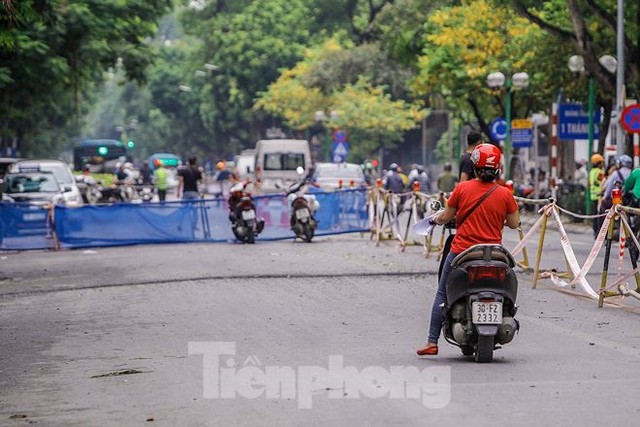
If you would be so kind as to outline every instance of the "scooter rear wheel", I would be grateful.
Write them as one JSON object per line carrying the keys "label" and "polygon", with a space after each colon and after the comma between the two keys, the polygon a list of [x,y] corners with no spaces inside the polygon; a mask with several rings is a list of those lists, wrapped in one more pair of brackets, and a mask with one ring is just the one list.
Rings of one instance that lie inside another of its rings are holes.
{"label": "scooter rear wheel", "polygon": [[479,363],[491,363],[493,359],[494,341],[494,336],[479,336],[476,351],[475,357],[475,361]]}

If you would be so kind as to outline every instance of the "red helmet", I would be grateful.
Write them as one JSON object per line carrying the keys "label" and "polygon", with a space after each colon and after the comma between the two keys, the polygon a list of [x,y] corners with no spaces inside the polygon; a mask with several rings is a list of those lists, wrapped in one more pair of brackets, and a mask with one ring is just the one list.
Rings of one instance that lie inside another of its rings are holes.
{"label": "red helmet", "polygon": [[501,156],[501,152],[499,148],[492,144],[484,143],[478,145],[474,150],[471,155],[471,159],[475,167],[480,168],[487,168],[497,170],[500,168]]}

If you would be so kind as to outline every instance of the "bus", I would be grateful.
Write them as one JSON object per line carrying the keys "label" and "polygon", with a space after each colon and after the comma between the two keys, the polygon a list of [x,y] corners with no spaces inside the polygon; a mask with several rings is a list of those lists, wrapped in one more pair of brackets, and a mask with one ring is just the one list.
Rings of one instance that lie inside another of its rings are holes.
{"label": "bus", "polygon": [[90,166],[92,172],[112,172],[115,163],[127,157],[127,147],[118,140],[106,139],[90,139],[84,140],[73,148],[73,154],[74,170],[79,171],[86,165]]}
{"label": "bus", "polygon": [[180,157],[174,154],[170,153],[154,153],[147,160],[150,170],[153,171],[157,168],[157,162],[162,162],[163,165],[168,168],[176,168],[181,166],[182,162]]}

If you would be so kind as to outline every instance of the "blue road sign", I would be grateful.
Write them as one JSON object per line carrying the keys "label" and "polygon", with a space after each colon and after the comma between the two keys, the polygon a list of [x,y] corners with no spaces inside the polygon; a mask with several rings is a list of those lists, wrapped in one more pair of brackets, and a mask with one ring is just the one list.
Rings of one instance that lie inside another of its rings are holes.
{"label": "blue road sign", "polygon": [[333,149],[331,154],[331,158],[334,163],[340,163],[345,162],[349,151],[349,144],[346,142],[333,142]]}
{"label": "blue road sign", "polygon": [[335,130],[333,133],[333,141],[339,143],[345,143],[347,140],[347,132],[342,130]]}
{"label": "blue road sign", "polygon": [[[588,111],[584,110],[581,103],[575,103],[571,104],[560,104],[558,110],[558,138],[563,140],[588,139],[589,125]],[[594,129],[593,139],[599,138],[599,126],[601,119],[599,110],[596,110],[593,117]]]}
{"label": "blue road sign", "polygon": [[507,133],[507,124],[504,118],[499,117],[494,119],[490,122],[489,128],[491,137],[497,141],[502,141],[506,139]]}
{"label": "blue road sign", "polygon": [[512,147],[517,148],[523,148],[532,147],[533,135],[532,129],[516,129],[512,128],[511,139],[512,143]]}

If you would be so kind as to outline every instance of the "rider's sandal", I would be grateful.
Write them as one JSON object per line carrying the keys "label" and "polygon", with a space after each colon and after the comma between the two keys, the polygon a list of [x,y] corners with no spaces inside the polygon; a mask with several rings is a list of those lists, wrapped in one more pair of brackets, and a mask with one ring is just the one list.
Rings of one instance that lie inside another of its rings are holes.
{"label": "rider's sandal", "polygon": [[437,355],[438,353],[438,348],[437,344],[428,343],[426,346],[417,350],[417,354],[421,356],[428,355]]}

